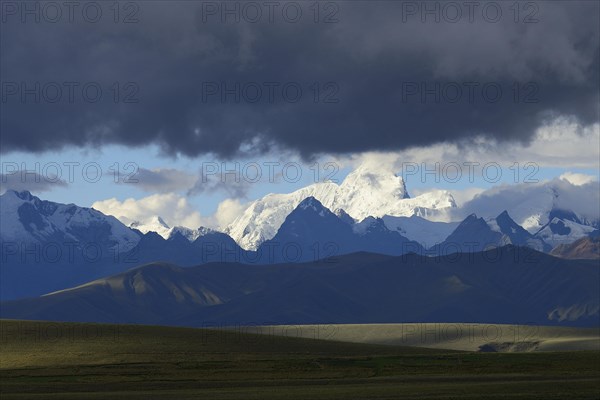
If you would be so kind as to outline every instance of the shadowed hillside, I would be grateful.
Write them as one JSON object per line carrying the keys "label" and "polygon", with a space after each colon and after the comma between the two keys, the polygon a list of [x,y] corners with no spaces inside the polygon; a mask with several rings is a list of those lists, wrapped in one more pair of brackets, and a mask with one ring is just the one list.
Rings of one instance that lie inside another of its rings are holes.
{"label": "shadowed hillside", "polygon": [[253,266],[231,263],[216,263],[187,268],[159,263],[139,267],[121,274],[37,298],[1,303],[2,318],[71,321],[133,323],[192,326],[357,323],[453,322],[586,326],[599,326],[600,270],[594,260],[568,260],[557,258],[525,248],[509,246],[497,250],[471,254],[456,254],[440,257],[425,257],[414,254],[397,257],[358,253],[312,263]]}

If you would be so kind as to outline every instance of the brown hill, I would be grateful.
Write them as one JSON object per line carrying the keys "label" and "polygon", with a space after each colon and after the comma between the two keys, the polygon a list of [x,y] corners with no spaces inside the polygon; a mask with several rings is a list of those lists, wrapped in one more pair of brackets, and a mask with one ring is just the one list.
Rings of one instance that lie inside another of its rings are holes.
{"label": "brown hill", "polygon": [[563,258],[572,259],[600,259],[600,237],[583,237],[570,244],[562,244],[555,247],[551,252],[552,255]]}

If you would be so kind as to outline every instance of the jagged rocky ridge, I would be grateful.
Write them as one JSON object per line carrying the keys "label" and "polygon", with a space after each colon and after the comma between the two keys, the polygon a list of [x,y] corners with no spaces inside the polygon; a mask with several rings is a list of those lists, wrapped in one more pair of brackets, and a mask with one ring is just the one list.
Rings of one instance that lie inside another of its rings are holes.
{"label": "jagged rocky ridge", "polygon": [[[369,216],[358,222],[342,209],[338,208],[334,213],[313,196],[304,199],[287,215],[274,236],[252,251],[243,248],[225,233],[201,227],[195,230],[179,227],[169,228],[160,218],[155,221],[169,231],[166,238],[152,231],[142,232],[125,226],[116,219],[92,209],[43,201],[27,192],[6,191],[0,198],[2,255],[3,263],[1,271],[0,298],[7,299],[38,295],[123,271],[142,263],[162,261],[188,266],[212,262],[237,262],[249,264],[266,264],[282,262],[303,262],[329,258],[360,251],[390,255],[413,253],[428,255],[474,252],[510,244],[529,247],[541,251],[550,251],[556,243],[565,244],[594,234],[597,230],[574,220],[574,214],[556,211],[548,224],[534,234],[520,227],[506,211],[496,217],[485,219],[470,215],[460,223],[433,222],[418,216],[404,217],[383,216],[382,218]],[[26,279],[27,285],[20,284]]]}

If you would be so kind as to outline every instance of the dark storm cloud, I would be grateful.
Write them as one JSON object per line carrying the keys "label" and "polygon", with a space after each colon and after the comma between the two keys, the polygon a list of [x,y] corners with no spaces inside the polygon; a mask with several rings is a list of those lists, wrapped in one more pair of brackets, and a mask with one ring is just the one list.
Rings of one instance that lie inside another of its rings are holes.
{"label": "dark storm cloud", "polygon": [[[528,140],[542,121],[557,115],[573,115],[585,124],[597,121],[599,52],[598,2],[529,2],[537,7],[514,14],[510,2],[496,2],[503,14],[495,23],[494,13],[481,2],[471,16],[465,8],[455,24],[452,9],[441,15],[439,24],[431,14],[422,23],[419,11],[424,7],[443,7],[444,3],[334,1],[332,8],[322,9],[316,24],[310,2],[298,2],[303,14],[297,24],[282,16],[280,2],[271,23],[263,6],[263,19],[255,24],[243,20],[255,14],[242,15],[238,24],[230,16],[224,24],[219,15],[208,15],[206,6],[224,7],[222,2],[139,2],[132,23],[114,23],[112,10],[107,6],[99,23],[89,23],[76,11],[73,22],[23,21],[4,11],[2,27],[2,152],[21,150],[34,152],[65,147],[118,143],[134,146],[158,143],[166,153],[191,155],[213,153],[223,157],[264,152],[273,148],[290,149],[305,155],[398,149],[444,141],[463,140],[475,135],[488,135],[499,140]],[[39,81],[40,99],[22,90],[34,88]],[[95,101],[96,90],[101,89],[103,97]],[[334,22],[321,22],[333,13]],[[120,19],[133,10],[121,10]],[[227,2],[229,8],[245,3]],[[498,87],[503,93],[495,102]],[[298,86],[303,94],[296,100]],[[225,87],[234,92],[220,92]]]}

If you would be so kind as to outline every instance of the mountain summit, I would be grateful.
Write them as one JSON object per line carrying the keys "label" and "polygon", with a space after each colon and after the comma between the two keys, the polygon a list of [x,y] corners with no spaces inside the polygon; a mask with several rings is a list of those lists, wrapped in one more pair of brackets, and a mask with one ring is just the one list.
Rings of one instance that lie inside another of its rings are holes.
{"label": "mountain summit", "polygon": [[423,216],[433,214],[438,210],[457,207],[454,199],[448,191],[438,191],[411,198],[409,197],[403,178],[388,169],[374,169],[361,166],[349,173],[340,185],[333,182],[321,182],[313,184],[288,194],[270,194],[251,203],[242,215],[227,227],[226,231],[244,248],[255,250],[262,242],[273,238],[289,214],[306,198],[313,197],[329,210],[343,209],[354,220],[362,220],[368,216],[381,217],[385,215],[404,216],[419,215]]}
{"label": "mountain summit", "polygon": [[[351,224],[331,211],[313,197],[308,197],[301,202],[287,217],[273,238],[262,243],[258,250],[261,255],[269,254],[274,256],[268,262],[310,261],[357,252],[370,252],[391,255],[399,255],[409,252],[418,252],[423,249],[418,243],[412,242],[396,231],[389,230],[380,218],[368,217],[359,223]],[[345,215],[341,209],[340,215]],[[279,249],[273,253],[272,249]]]}
{"label": "mountain summit", "polygon": [[140,235],[125,226],[114,217],[106,215],[92,208],[79,207],[74,204],[63,204],[39,199],[27,191],[20,192],[9,190],[0,196],[0,217],[1,221],[0,238],[4,242],[14,242],[20,244],[32,244],[47,243],[51,241],[58,243],[71,243],[83,245],[91,244],[102,249],[110,249],[116,252],[126,251],[134,247],[140,239]]}

